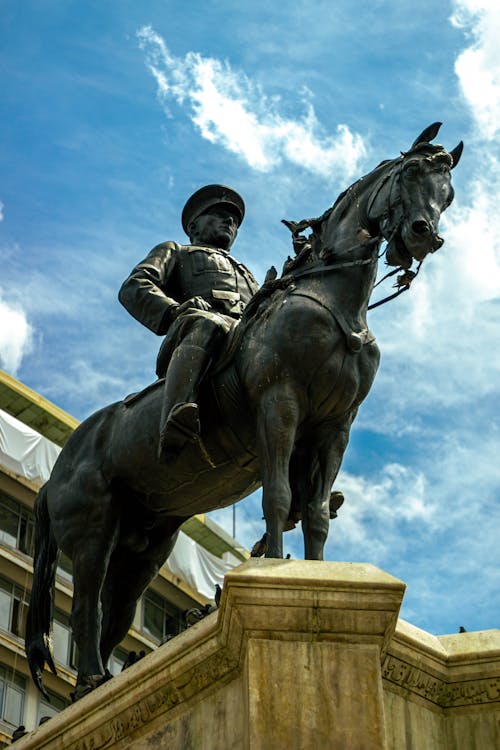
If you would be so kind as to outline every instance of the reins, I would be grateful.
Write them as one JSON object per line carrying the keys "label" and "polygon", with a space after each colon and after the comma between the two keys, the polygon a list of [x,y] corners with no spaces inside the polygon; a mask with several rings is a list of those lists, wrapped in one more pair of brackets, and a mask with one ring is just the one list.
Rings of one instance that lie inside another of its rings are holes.
{"label": "reins", "polygon": [[[384,253],[382,253],[378,256],[350,261],[341,261],[334,263],[316,263],[305,269],[298,271],[295,270],[288,273],[279,280],[282,288],[296,280],[306,276],[349,268],[358,267],[376,262],[381,258]],[[373,290],[387,279],[399,273],[401,274],[398,278],[396,285],[397,291],[368,306],[368,310],[374,309],[394,299],[409,289],[413,280],[415,279],[419,272],[423,261],[420,261],[415,271],[398,267],[392,270],[385,275],[374,285]],[[393,238],[401,223],[403,217],[391,230],[391,237],[386,241],[388,242]],[[379,237],[372,238],[371,243],[379,243]],[[347,252],[350,252],[360,245],[351,247]]]}
{"label": "reins", "polygon": [[[358,267],[375,262],[378,258],[369,257],[364,259],[326,264],[317,264],[300,272],[291,272],[280,280],[284,286],[296,280],[305,276],[343,269],[353,267]],[[374,309],[394,299],[410,288],[412,282],[419,272],[423,261],[420,261],[416,271],[406,270],[401,267],[396,268],[389,272],[373,286],[374,289],[387,279],[398,273],[401,273],[396,285],[398,288],[396,292],[368,306],[368,310]]]}
{"label": "reins", "polygon": [[318,263],[299,272],[292,271],[287,274],[283,278],[297,279],[309,275],[321,273],[333,270],[339,270],[345,268],[356,267],[369,264],[374,262],[374,260],[371,256],[370,258],[328,264]]}
{"label": "reins", "polygon": [[394,299],[410,288],[412,282],[419,272],[423,261],[420,261],[415,272],[410,270],[406,270],[401,267],[394,269],[388,273],[373,286],[375,288],[386,279],[393,276],[402,270],[402,275],[398,279],[396,285],[398,287],[396,292],[368,306],[368,310],[374,309]]}
{"label": "reins", "polygon": [[[388,173],[382,177],[369,199],[367,209],[368,214],[379,196],[382,188],[389,182],[389,192],[387,205],[382,217],[385,226],[380,235],[372,238],[367,244],[379,244],[382,238],[389,244],[394,238],[401,226],[404,216],[404,207],[400,189],[394,197],[398,185],[402,166],[402,159],[399,159]],[[378,256],[350,261],[340,261],[326,264],[318,262],[312,264],[304,269],[291,269],[275,282],[280,288],[285,288],[295,280],[311,275],[367,265],[379,260],[385,251]],[[384,281],[396,274],[401,274],[396,281],[397,291],[368,306],[368,310],[374,309],[394,299],[410,288],[411,283],[418,274],[422,263],[421,260],[415,272],[398,267],[388,273],[374,285],[373,289]],[[302,229],[318,224],[328,217],[335,205],[318,219],[312,220],[305,220],[299,223],[283,222],[292,232],[295,238]],[[350,195],[351,201],[357,198],[357,182],[353,188],[348,189],[344,195]],[[333,249],[322,249],[322,254],[328,258],[333,254]],[[355,245],[343,253],[346,255],[361,246]]]}
{"label": "reins", "polygon": [[[303,245],[293,262],[289,257],[281,278],[274,277],[267,288],[286,288],[295,280],[311,275],[368,265],[380,259],[397,239],[406,214],[405,202],[400,183],[405,158],[412,151],[404,153],[393,162],[385,174],[380,175],[363,209],[364,217],[359,217],[361,227],[371,221],[370,216],[373,210],[377,218],[379,233],[367,242],[358,244],[342,252],[342,257],[355,250],[373,243],[380,245],[382,241],[388,243],[381,254],[359,260],[330,262],[335,248],[323,248],[319,254],[323,262],[318,261],[318,254],[313,252],[317,259],[304,268],[301,264],[304,257],[310,256],[318,237],[317,229],[327,220],[343,200],[348,200],[360,210],[359,187],[364,178],[362,178],[340,195],[334,205],[317,218],[296,222],[282,221],[292,231],[294,247]],[[399,266],[385,275],[374,285],[373,289],[392,276],[399,273],[395,285],[397,291],[367,306],[368,311],[374,309],[396,298],[409,289],[420,270],[423,260],[418,263],[415,271]],[[312,229],[312,235],[306,237],[300,234],[306,228]],[[433,157],[445,153],[441,147],[433,147],[438,150]],[[384,188],[388,190],[387,198],[381,194]],[[383,162],[378,167],[382,167],[388,163]],[[382,206],[377,206],[377,202],[383,202]],[[416,150],[417,141],[412,148]],[[453,154],[450,165],[453,166]],[[461,152],[461,148],[457,158],[457,162]]]}

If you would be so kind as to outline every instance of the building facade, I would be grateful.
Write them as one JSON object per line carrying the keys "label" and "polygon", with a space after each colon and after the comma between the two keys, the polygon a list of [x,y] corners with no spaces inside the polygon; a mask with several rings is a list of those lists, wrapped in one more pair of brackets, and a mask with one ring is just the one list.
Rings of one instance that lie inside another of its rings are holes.
{"label": "building facade", "polygon": [[[60,557],[57,570],[53,626],[54,655],[58,674],[44,673],[44,682],[50,696],[50,704],[38,692],[31,680],[24,650],[24,631],[32,579],[34,530],[33,505],[38,490],[47,479],[61,447],[79,423],[75,419],[4,372],[0,370],[0,748],[9,744],[14,730],[22,724],[29,731],[68,705],[76,679],[76,655],[69,622],[72,599],[71,563],[65,556]],[[126,638],[114,652],[108,668],[115,675],[121,670],[130,653],[150,652],[185,628],[184,611],[213,601],[216,584],[222,585],[224,573],[248,558],[248,552],[206,516],[195,516],[184,524],[171,556],[138,603],[133,624]]]}

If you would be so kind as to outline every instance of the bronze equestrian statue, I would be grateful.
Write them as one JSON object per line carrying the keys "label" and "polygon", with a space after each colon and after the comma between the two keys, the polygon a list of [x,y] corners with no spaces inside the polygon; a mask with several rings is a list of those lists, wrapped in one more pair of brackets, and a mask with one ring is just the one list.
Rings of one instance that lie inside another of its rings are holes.
{"label": "bronze equestrian statue", "polygon": [[[410,279],[413,260],[419,263],[443,244],[438,232],[439,217],[453,199],[450,170],[459,162],[462,143],[450,152],[430,142],[440,129],[437,123],[422,132],[407,152],[383,163],[351,186],[321,217],[292,225],[297,255],[286,263],[282,277],[268,280],[247,305],[240,321],[224,339],[224,350],[200,382],[202,366],[184,392],[167,382],[166,397],[162,378],[137,396],[104,408],[82,423],[67,442],[35,504],[35,567],[25,646],[33,678],[41,690],[44,664],[56,671],[50,649],[51,602],[58,549],[72,559],[74,590],[71,624],[79,653],[76,698],[106,680],[106,664],[114,647],[122,641],[133,619],[136,602],[169,555],[181,523],[192,515],[230,505],[262,485],[269,557],[282,557],[282,534],[293,511],[300,510],[306,559],[321,559],[328,532],[330,490],[338,472],[356,411],[369,391],[379,363],[379,351],[365,318],[375,280],[381,243],[387,241],[386,260]],[[196,419],[177,417],[176,404],[197,404]],[[188,303],[177,319],[192,312],[191,286],[171,302]],[[160,449],[161,413],[165,403],[165,445]],[[170,281],[160,282],[161,295],[169,295]],[[188,249],[172,249],[181,263]],[[173,357],[183,344],[174,336]],[[197,235],[191,241],[207,243],[207,238]],[[167,312],[167,337],[173,329]],[[186,327],[186,342],[196,325]],[[300,232],[309,226],[312,231],[306,238]]]}

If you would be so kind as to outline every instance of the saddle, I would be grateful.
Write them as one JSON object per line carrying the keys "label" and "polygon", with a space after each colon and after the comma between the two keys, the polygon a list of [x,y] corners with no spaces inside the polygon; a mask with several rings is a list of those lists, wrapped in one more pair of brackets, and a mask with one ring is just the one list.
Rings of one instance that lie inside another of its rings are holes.
{"label": "saddle", "polygon": [[[224,338],[223,345],[218,355],[210,366],[205,378],[218,374],[227,368],[231,363],[240,344],[243,332],[243,327],[239,325],[240,320],[235,320],[229,331]],[[140,391],[127,395],[123,401],[123,405],[128,407],[135,403],[154,390],[162,386],[165,382],[165,377],[160,377],[154,382],[150,384]],[[166,369],[168,363],[164,363]]]}

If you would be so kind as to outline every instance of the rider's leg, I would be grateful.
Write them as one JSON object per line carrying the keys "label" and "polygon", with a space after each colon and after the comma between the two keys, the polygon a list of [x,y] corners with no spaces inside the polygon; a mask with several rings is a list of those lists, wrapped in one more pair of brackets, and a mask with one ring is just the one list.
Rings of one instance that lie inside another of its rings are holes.
{"label": "rider's leg", "polygon": [[216,342],[221,334],[218,324],[209,319],[202,318],[193,325],[190,331],[175,350],[167,368],[160,426],[160,443],[159,452],[178,452],[187,441],[195,439],[200,433],[198,409],[196,402],[199,385],[209,366]]}
{"label": "rider's leg", "polygon": [[160,450],[175,451],[179,449],[188,441],[196,437],[200,432],[198,409],[196,402],[198,387],[203,375],[210,364],[210,355],[206,350],[200,347],[182,343],[174,352],[167,370],[160,426]]}

